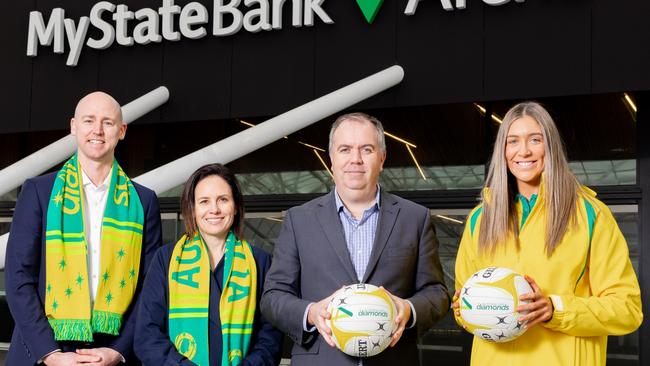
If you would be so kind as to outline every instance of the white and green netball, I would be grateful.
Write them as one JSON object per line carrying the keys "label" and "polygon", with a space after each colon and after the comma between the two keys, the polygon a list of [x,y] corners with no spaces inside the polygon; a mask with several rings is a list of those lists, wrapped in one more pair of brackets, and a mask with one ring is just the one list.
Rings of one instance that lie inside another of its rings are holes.
{"label": "white and green netball", "polygon": [[384,290],[373,285],[365,284],[354,284],[343,288],[336,292],[328,307],[331,317],[327,322],[332,331],[332,337],[338,348],[346,354],[357,357],[369,357],[381,353],[390,343],[395,326],[394,319],[396,315],[396,308],[389,294]]}
{"label": "white and green netball", "polygon": [[525,323],[519,323],[517,318],[526,314],[515,311],[518,306],[527,302],[519,300],[520,296],[533,291],[524,277],[507,268],[489,267],[474,273],[466,282],[461,289],[459,300],[461,317],[469,332],[482,339],[495,342],[505,342],[515,339],[525,332]]}

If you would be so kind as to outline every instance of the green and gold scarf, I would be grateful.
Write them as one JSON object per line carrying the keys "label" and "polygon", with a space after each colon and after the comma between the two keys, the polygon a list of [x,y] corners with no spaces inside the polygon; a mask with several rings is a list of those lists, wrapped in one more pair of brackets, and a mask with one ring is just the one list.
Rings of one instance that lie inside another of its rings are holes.
{"label": "green and gold scarf", "polygon": [[93,333],[119,334],[123,315],[129,306],[136,288],[140,263],[144,214],[142,205],[133,184],[115,160],[112,167],[108,196],[101,227],[100,275],[94,306],[91,312],[87,260],[87,243],[84,230],[84,214],[82,173],[75,153],[63,166],[56,176],[48,206],[46,226],[46,281],[45,312],[57,340],[93,342]]}
{"label": "green and gold scarf", "polygon": [[[208,326],[211,271],[208,250],[198,231],[193,238],[184,235],[175,245],[170,264],[168,280],[170,297],[169,314],[169,336],[179,353],[200,366],[209,366],[209,336],[219,336],[208,334]],[[257,281],[257,270],[251,247],[246,241],[238,240],[231,230],[226,240],[226,248],[224,256],[223,290],[220,299],[219,309],[223,347],[221,366],[239,365],[247,353],[250,344],[256,307]]]}

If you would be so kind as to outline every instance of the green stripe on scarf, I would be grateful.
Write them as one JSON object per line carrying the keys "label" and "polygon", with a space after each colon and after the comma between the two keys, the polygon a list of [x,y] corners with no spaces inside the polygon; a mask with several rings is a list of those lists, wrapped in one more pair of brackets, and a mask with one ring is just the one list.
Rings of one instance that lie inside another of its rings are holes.
{"label": "green stripe on scarf", "polygon": [[[209,366],[209,339],[208,330],[210,275],[211,271],[208,251],[198,231],[192,239],[184,235],[174,247],[168,275],[170,299],[169,314],[169,338],[174,344],[178,352],[199,366]],[[247,242],[238,240],[233,232],[229,232],[226,242],[226,248],[224,257],[223,290],[221,295],[219,308],[222,327],[222,366],[236,366],[240,363],[249,350],[256,306],[257,282],[257,271],[251,247]]]}
{"label": "green stripe on scarf", "polygon": [[100,267],[100,276],[94,306],[91,312],[87,262],[87,246],[84,228],[84,206],[82,173],[75,154],[63,166],[56,176],[48,206],[46,226],[46,287],[45,312],[57,340],[93,341],[93,333],[119,334],[123,315],[129,306],[136,288],[140,262],[144,213],[139,197],[132,183],[117,163],[113,162],[106,206],[101,230]]}

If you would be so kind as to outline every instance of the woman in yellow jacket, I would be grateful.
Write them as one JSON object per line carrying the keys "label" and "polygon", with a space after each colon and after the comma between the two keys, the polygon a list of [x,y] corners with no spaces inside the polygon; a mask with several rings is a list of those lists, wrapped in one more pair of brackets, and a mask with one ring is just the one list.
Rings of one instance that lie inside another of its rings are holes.
{"label": "woman in yellow jacket", "polygon": [[516,105],[507,113],[498,132],[482,199],[482,203],[470,213],[460,245],[456,263],[456,293],[453,305],[457,321],[462,325],[458,301],[459,289],[474,272],[490,266],[505,267],[525,275],[534,292],[522,295],[520,299],[530,301],[516,310],[529,313],[520,318],[527,330],[522,336],[510,342],[494,343],[474,337],[471,365],[530,366],[582,365],[589,366],[606,365],[607,335],[622,335],[633,331],[641,324],[642,316],[639,284],[629,258],[627,244],[610,210],[596,198],[594,192],[580,185],[569,169],[564,148],[558,131],[548,112],[540,104],[528,102]]}

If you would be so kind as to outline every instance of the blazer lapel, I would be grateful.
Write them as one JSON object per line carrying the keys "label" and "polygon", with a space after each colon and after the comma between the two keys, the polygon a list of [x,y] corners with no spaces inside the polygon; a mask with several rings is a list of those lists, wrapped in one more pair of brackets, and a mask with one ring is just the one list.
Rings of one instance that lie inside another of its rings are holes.
{"label": "blazer lapel", "polygon": [[368,279],[376,266],[387,243],[396,221],[400,208],[397,202],[392,195],[386,193],[382,190],[381,194],[380,211],[373,247],[370,258],[363,277],[363,283],[367,282]]}
{"label": "blazer lapel", "polygon": [[335,203],[334,192],[333,190],[318,203],[320,210],[316,212],[317,218],[332,248],[338,257],[351,280],[350,284],[357,283],[358,280],[350,257],[342,227]]}

